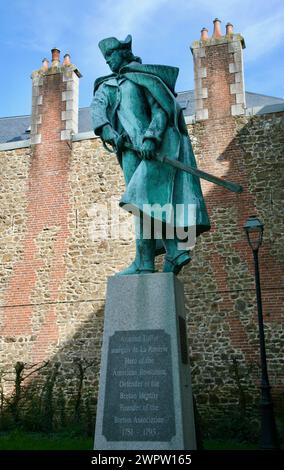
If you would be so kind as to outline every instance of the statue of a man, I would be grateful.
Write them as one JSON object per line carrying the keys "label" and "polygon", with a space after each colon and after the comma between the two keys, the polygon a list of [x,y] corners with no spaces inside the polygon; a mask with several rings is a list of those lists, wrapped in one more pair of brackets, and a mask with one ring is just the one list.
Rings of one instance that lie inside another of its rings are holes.
{"label": "statue of a man", "polygon": [[[184,244],[180,245],[179,228],[184,234],[195,224],[197,236],[211,228],[198,177],[179,170],[162,161],[163,156],[196,167],[194,155],[182,111],[175,98],[174,88],[178,73],[178,68],[160,65],[144,65],[140,58],[133,55],[131,48],[132,39],[129,34],[123,42],[113,37],[101,40],[99,46],[113,74],[96,79],[94,87],[94,96],[92,104],[92,118],[95,135],[99,135],[105,145],[113,147],[116,151],[119,163],[123,171],[126,185],[126,190],[121,199],[120,206],[136,215],[136,257],[132,264],[119,274],[123,275],[151,273],[155,272],[155,255],[165,252],[163,271],[177,274],[191,259],[189,251]],[[152,222],[160,222],[160,230],[149,228],[145,237],[145,220]],[[188,207],[195,207],[195,221],[192,221]],[[168,237],[166,228],[170,226],[174,229]]]}

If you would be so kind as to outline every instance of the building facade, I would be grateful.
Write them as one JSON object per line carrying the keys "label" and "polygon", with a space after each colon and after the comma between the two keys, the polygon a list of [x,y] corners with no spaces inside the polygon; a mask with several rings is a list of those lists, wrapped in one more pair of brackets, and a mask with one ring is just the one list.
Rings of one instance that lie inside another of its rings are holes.
{"label": "building facade", "polygon": [[[66,55],[61,63],[58,49],[53,49],[51,65],[45,58],[41,68],[32,74],[32,116],[0,119],[1,144],[0,151],[1,185],[0,191],[1,261],[0,323],[1,327],[0,348],[4,390],[10,391],[17,361],[32,365],[42,363],[61,364],[61,388],[70,398],[76,386],[76,361],[85,364],[84,392],[96,395],[97,391],[105,296],[107,278],[128,265],[134,254],[134,243],[127,235],[132,223],[131,218],[121,210],[120,221],[126,230],[117,236],[115,207],[125,185],[115,157],[107,153],[92,131],[89,108],[78,110],[78,93],[81,74]],[[243,184],[244,192],[237,195],[203,180],[202,185],[212,224],[211,231],[199,237],[191,263],[185,267],[180,277],[185,286],[190,354],[194,392],[200,412],[224,407],[244,406],[259,399],[260,364],[253,258],[242,227],[249,215],[257,214],[265,224],[260,263],[268,368],[277,413],[283,412],[284,390],[284,374],[283,359],[284,340],[283,263],[284,259],[283,184],[284,100],[245,92],[242,54],[244,39],[228,23],[225,34],[221,33],[219,20],[215,20],[213,36],[209,38],[207,29],[202,30],[200,39],[192,44],[195,75],[195,91],[177,94],[183,108],[199,168],[223,178]],[[107,207],[107,217],[101,213]],[[40,376],[40,371],[29,379]]]}

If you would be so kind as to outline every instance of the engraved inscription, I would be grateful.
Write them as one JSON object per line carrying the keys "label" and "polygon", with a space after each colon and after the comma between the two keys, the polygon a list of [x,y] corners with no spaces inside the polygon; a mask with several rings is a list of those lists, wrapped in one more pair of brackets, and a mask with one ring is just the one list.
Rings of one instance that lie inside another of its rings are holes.
{"label": "engraved inscription", "polygon": [[106,384],[103,423],[103,434],[108,441],[169,441],[175,434],[175,425],[171,352],[170,337],[164,330],[136,330],[134,331],[117,331],[109,340]]}

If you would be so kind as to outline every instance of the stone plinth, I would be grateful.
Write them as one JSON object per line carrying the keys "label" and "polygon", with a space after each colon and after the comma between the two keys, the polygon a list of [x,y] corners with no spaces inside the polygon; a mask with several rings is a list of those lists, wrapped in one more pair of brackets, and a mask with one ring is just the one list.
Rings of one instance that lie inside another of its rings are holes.
{"label": "stone plinth", "polygon": [[99,394],[95,438],[95,450],[159,449],[169,450],[176,449],[195,449],[196,445],[189,365],[188,359],[183,287],[176,277],[170,273],[123,276],[109,277],[107,292]]}

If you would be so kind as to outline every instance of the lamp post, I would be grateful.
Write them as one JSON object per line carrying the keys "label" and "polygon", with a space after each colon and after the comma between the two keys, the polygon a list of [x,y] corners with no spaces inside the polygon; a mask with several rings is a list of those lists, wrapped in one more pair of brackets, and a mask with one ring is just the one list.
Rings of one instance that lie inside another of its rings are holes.
{"label": "lamp post", "polygon": [[243,227],[246,233],[249,244],[253,252],[255,271],[255,279],[258,319],[260,348],[261,368],[261,398],[260,402],[261,424],[261,437],[260,441],[261,449],[279,449],[279,443],[275,421],[269,381],[267,367],[263,318],[259,269],[258,252],[262,242],[264,226],[262,222],[255,216],[250,216]]}

